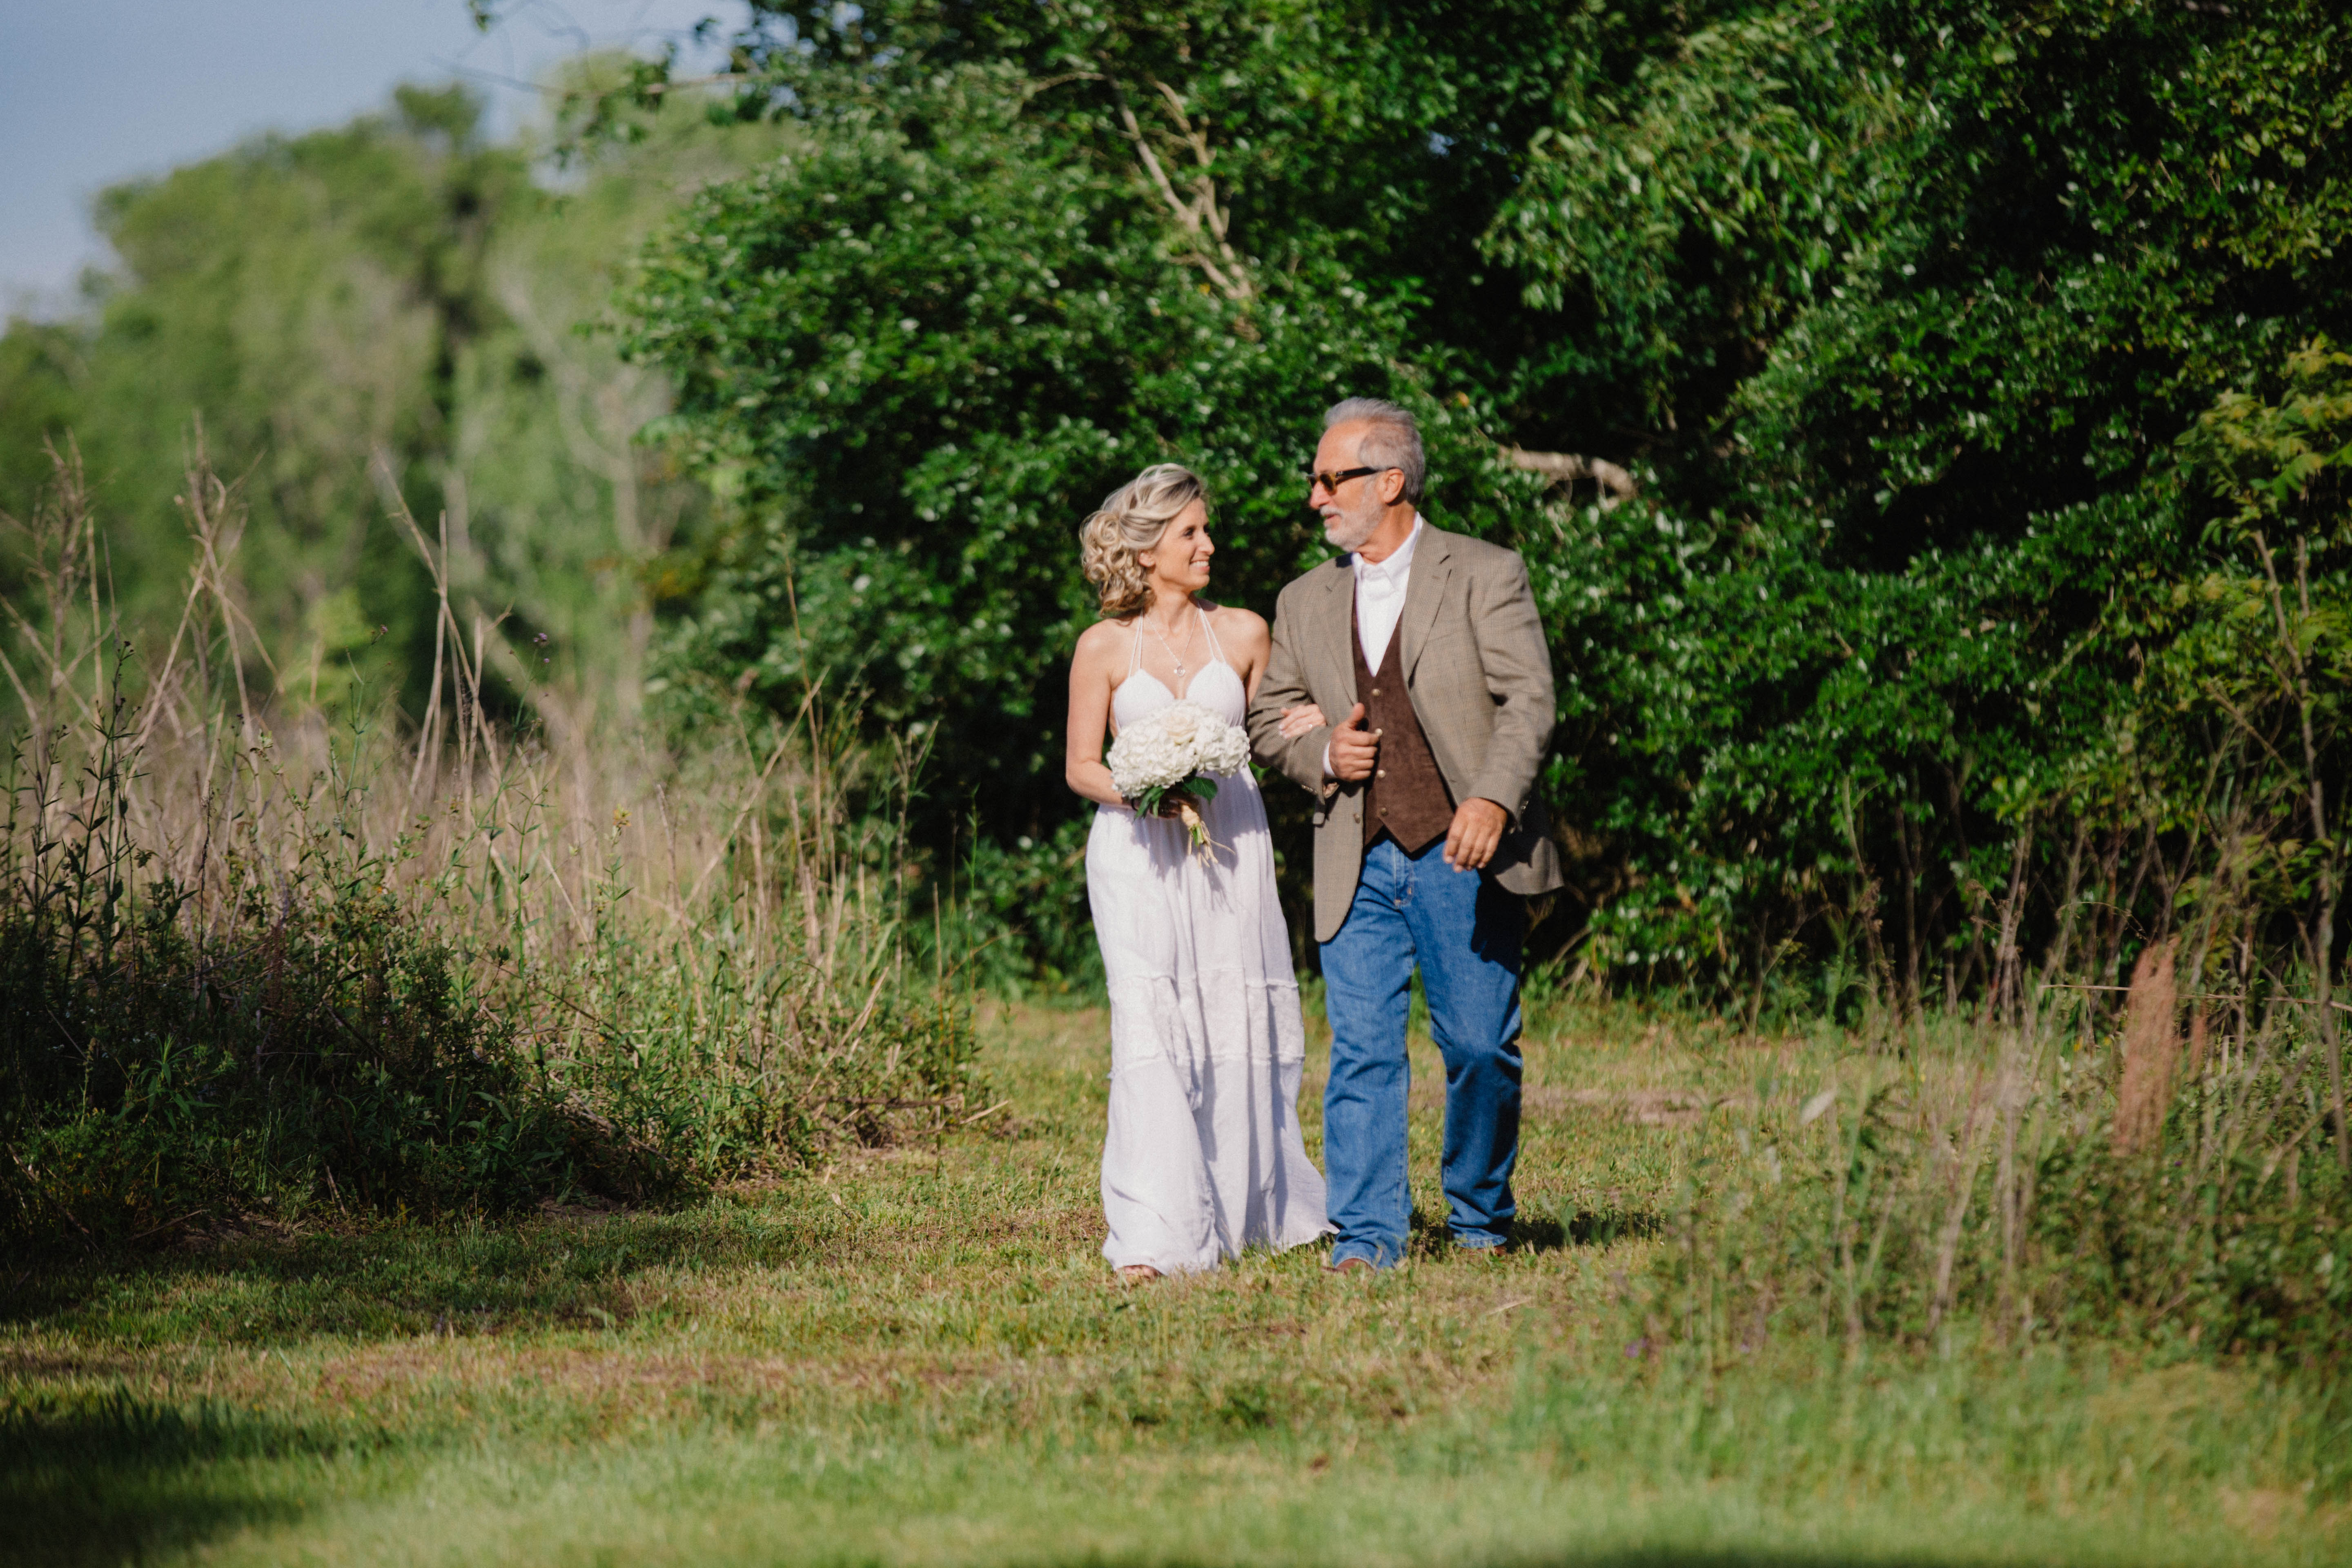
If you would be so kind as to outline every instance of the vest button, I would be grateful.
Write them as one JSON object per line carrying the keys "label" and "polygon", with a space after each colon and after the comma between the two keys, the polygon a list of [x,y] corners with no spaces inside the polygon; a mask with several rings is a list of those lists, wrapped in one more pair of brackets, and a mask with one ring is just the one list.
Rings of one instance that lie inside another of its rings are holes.
{"label": "vest button", "polygon": [[1380,697],[1381,693],[1379,689],[1376,688],[1371,689],[1370,696],[1374,698]]}
{"label": "vest button", "polygon": [[1385,778],[1385,770],[1376,770],[1376,778]]}

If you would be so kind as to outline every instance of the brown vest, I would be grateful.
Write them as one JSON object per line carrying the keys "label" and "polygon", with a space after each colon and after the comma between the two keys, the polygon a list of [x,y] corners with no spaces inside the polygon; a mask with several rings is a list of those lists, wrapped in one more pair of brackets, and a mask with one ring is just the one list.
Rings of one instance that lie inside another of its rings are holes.
{"label": "brown vest", "polygon": [[1402,620],[1389,639],[1379,672],[1368,669],[1356,617],[1351,606],[1349,642],[1356,674],[1357,696],[1366,708],[1365,725],[1380,737],[1373,777],[1364,783],[1364,840],[1368,848],[1385,830],[1407,854],[1417,854],[1449,832],[1454,805],[1413,708],[1402,674]]}

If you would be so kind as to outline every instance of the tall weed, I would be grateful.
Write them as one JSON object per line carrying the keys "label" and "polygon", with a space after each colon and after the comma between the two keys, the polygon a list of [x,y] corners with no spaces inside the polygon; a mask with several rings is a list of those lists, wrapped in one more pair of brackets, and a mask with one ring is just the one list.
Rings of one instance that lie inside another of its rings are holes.
{"label": "tall weed", "polygon": [[0,1224],[17,1236],[90,1241],[157,1237],[226,1216],[501,1210],[575,1193],[647,1200],[803,1161],[830,1139],[879,1142],[964,1115],[979,1083],[959,975],[915,962],[904,919],[913,883],[901,821],[920,758],[863,750],[813,690],[794,722],[721,736],[682,756],[634,731],[499,724],[484,709],[484,670],[499,650],[493,625],[460,626],[436,550],[410,525],[441,590],[438,669],[415,739],[275,706],[237,612],[236,494],[196,464],[186,498],[198,564],[181,624],[160,659],[145,658],[112,622],[92,569],[94,528],[69,458],[52,503],[27,531],[47,603],[44,691],[17,683],[28,720],[14,747],[0,861]]}
{"label": "tall weed", "polygon": [[2150,1026],[2131,1010],[2117,1037],[2080,1038],[2065,1028],[2083,1007],[2079,990],[2039,987],[2039,1030],[1927,1015],[1856,1040],[1817,1079],[1760,1067],[1754,1094],[1717,1106],[1701,1128],[1691,1173],[1638,1309],[1655,1342],[1696,1348],[1728,1365],[1795,1340],[1824,1340],[1855,1359],[1882,1342],[1936,1350],[1980,1341],[2012,1345],[2104,1338],[2336,1368],[2352,1316],[2352,1191],[2327,1139],[2323,1046],[2299,997],[2281,994],[2257,1013],[2247,1035],[2181,1062],[2181,1079],[2159,1106],[2123,1058]]}

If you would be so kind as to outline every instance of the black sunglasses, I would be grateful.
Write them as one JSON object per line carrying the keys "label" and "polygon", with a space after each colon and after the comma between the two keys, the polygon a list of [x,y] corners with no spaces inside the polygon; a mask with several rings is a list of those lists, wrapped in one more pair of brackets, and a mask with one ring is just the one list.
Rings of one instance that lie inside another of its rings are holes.
{"label": "black sunglasses", "polygon": [[1335,494],[1339,485],[1353,479],[1388,471],[1385,467],[1360,467],[1332,473],[1317,472],[1309,463],[1303,470],[1310,479],[1310,491],[1317,486]]}

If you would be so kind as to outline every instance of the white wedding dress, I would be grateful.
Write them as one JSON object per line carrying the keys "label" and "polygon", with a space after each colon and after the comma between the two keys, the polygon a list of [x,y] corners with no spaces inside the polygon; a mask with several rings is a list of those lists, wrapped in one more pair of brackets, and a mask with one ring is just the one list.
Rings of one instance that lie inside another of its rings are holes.
{"label": "white wedding dress", "polygon": [[[1214,849],[1211,866],[1195,859],[1184,824],[1107,805],[1097,812],[1086,859],[1090,904],[1108,983],[1113,1054],[1101,1191],[1110,1234],[1102,1252],[1115,1268],[1145,1264],[1167,1273],[1207,1269],[1255,1245],[1284,1249],[1316,1238],[1326,1229],[1325,1183],[1305,1152],[1297,1111],[1304,1054],[1302,1017],[1263,802],[1247,769],[1225,780],[1202,812]],[[1225,662],[1202,614],[1212,660],[1193,677],[1184,696],[1236,725],[1244,721],[1247,697],[1240,675]],[[1129,674],[1113,693],[1112,721],[1120,730],[1179,699],[1140,665],[1140,624]]]}

